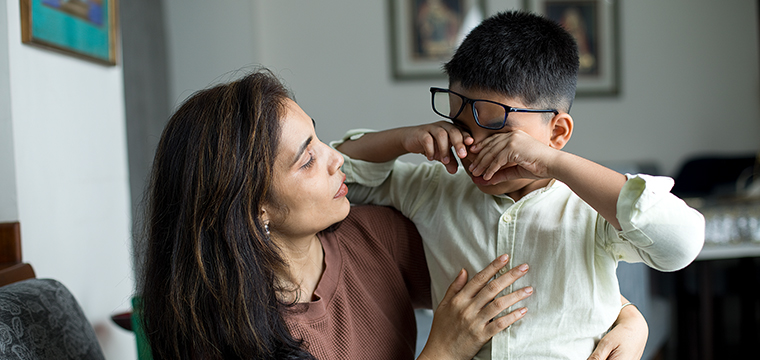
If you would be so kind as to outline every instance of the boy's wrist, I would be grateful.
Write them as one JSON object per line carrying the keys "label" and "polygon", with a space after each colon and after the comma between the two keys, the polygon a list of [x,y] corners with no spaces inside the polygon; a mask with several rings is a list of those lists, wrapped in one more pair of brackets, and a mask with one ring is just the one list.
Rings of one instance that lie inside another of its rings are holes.
{"label": "boy's wrist", "polygon": [[573,168],[572,164],[575,156],[571,154],[561,150],[552,148],[551,156],[549,158],[550,160],[546,162],[548,178],[552,179],[556,179],[560,181],[565,182],[566,169],[571,169]]}

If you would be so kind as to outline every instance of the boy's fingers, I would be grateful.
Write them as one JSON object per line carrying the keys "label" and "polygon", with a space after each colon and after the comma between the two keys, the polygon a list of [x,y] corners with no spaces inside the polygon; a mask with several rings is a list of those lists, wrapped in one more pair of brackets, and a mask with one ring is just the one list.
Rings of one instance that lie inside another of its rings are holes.
{"label": "boy's fingers", "polygon": [[491,161],[493,161],[493,157],[491,149],[486,149],[486,151],[478,153],[478,155],[470,166],[472,174],[476,176],[480,176],[484,174],[484,172],[487,168],[487,164],[490,164]]}
{"label": "boy's fingers", "polygon": [[421,139],[421,145],[423,149],[423,155],[425,155],[428,160],[433,160],[434,158],[435,153],[434,142],[435,142],[432,135],[428,133]]}
{"label": "boy's fingers", "polygon": [[490,180],[496,172],[500,170],[500,169],[509,162],[501,156],[496,156],[492,161],[491,159],[490,164],[486,169],[482,177],[486,180]]}
{"label": "boy's fingers", "polygon": [[[449,162],[444,164],[448,173],[452,174],[454,174],[457,172],[458,168],[458,162],[455,160],[450,160]],[[451,150],[450,148],[448,151],[450,158],[451,159],[455,159],[454,156],[455,156]]]}
{"label": "boy's fingers", "polygon": [[465,144],[465,138],[462,132],[457,128],[453,126],[449,126],[448,131],[450,144],[455,148],[456,154],[459,158],[464,158],[467,156],[467,152]]}
{"label": "boy's fingers", "polygon": [[449,147],[450,149],[449,140],[449,134],[444,128],[438,127],[431,131],[431,135],[432,134],[436,143],[434,147],[435,151],[439,154],[439,160],[446,165],[449,161]]}
{"label": "boy's fingers", "polygon": [[505,181],[509,179],[510,178],[510,174],[516,174],[514,170],[515,170],[515,167],[511,167],[507,168],[504,168],[494,173],[489,181],[489,184],[494,185]]}

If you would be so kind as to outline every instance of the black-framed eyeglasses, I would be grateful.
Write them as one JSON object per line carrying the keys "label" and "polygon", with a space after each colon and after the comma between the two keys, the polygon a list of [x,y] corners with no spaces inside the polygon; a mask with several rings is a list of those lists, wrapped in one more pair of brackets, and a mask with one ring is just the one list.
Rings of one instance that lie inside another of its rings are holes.
{"label": "black-framed eyeglasses", "polygon": [[505,126],[509,113],[515,112],[528,113],[552,113],[556,115],[560,113],[554,109],[534,109],[516,108],[493,101],[480,99],[471,99],[448,89],[432,87],[430,89],[431,94],[433,111],[437,114],[448,119],[455,120],[461,113],[467,104],[472,104],[472,112],[477,125],[483,128],[491,130],[497,130],[501,129]]}

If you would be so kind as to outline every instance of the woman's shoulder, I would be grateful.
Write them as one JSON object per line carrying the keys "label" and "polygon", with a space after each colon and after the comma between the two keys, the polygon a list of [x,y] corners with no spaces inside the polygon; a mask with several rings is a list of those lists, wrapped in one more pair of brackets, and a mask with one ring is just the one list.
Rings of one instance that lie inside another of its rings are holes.
{"label": "woman's shoulder", "polygon": [[375,205],[352,205],[349,214],[340,228],[358,228],[371,233],[369,234],[374,234],[386,232],[401,228],[414,227],[413,223],[399,211],[391,207]]}
{"label": "woman's shoulder", "polygon": [[389,206],[373,205],[352,205],[347,220],[351,220],[359,222],[365,222],[374,218],[382,218],[381,221],[401,221],[408,220],[399,211]]}
{"label": "woman's shoulder", "polygon": [[363,238],[370,242],[381,242],[386,248],[394,247],[400,242],[414,241],[420,237],[413,223],[397,210],[391,207],[374,205],[352,205],[349,215],[340,225],[335,232],[337,236],[353,242],[358,240],[357,237]]}

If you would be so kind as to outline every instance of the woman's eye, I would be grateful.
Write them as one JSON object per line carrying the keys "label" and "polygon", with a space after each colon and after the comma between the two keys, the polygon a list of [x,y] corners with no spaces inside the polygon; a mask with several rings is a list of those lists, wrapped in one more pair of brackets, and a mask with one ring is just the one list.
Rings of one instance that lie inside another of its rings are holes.
{"label": "woman's eye", "polygon": [[314,158],[312,154],[310,152],[309,154],[309,159],[305,164],[300,167],[303,169],[307,169],[314,165]]}

